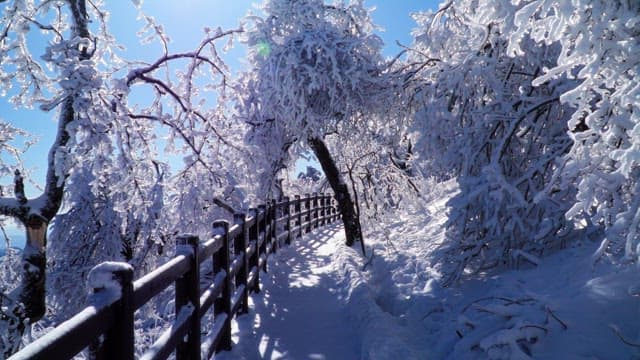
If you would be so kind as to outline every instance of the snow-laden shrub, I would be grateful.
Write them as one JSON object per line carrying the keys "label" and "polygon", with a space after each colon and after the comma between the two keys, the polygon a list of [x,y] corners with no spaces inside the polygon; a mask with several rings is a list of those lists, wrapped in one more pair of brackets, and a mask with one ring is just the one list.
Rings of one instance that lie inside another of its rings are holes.
{"label": "snow-laden shrub", "polygon": [[488,297],[476,301],[467,305],[458,317],[456,333],[459,339],[453,349],[454,358],[467,357],[471,354],[476,354],[478,358],[499,359],[532,359],[532,347],[552,332],[566,330],[567,326],[548,305],[537,299],[529,297],[518,299],[513,299],[505,297]]}
{"label": "snow-laden shrub", "polygon": [[509,57],[507,35],[511,33],[515,15],[519,7],[502,1],[452,1],[438,11],[418,14],[412,62],[420,65],[414,76],[420,82],[413,91],[417,94],[414,103],[421,106],[415,117],[414,129],[421,135],[418,145],[426,173],[431,173],[441,178],[457,178],[460,191],[449,203],[452,208],[449,221],[449,249],[446,261],[453,266],[448,271],[450,281],[456,280],[466,271],[478,271],[495,266],[516,264],[520,254],[540,254],[560,245],[571,226],[564,216],[571,205],[572,190],[570,186],[560,189],[553,187],[555,170],[561,165],[560,160],[572,145],[566,124],[571,114],[568,107],[560,103],[560,96],[570,82],[564,77],[536,87],[531,83],[547,68],[554,67],[559,48],[552,45],[537,45],[525,38],[524,54],[514,57]]}
{"label": "snow-laden shrub", "polygon": [[516,31],[510,34],[509,53],[525,57],[531,45],[522,39],[532,38],[541,46],[556,44],[562,49],[554,57],[556,64],[544,67],[532,85],[546,88],[563,77],[578,79],[579,85],[562,90],[560,102],[575,109],[568,123],[573,143],[565,164],[560,170],[565,187],[576,182],[578,190],[575,203],[567,213],[567,217],[573,219],[587,216],[606,228],[606,238],[602,247],[611,253],[619,254],[633,260],[640,254],[640,168],[640,2],[624,0],[577,0],[570,3],[546,0],[520,1],[521,10],[515,16]]}

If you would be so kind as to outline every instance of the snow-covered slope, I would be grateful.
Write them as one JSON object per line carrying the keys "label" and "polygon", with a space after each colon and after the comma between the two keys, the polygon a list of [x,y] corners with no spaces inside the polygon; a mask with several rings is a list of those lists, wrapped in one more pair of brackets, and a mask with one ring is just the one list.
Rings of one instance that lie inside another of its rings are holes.
{"label": "snow-covered slope", "polygon": [[442,359],[623,359],[640,358],[640,327],[637,320],[640,313],[640,270],[633,266],[621,267],[602,260],[594,264],[592,254],[598,249],[599,241],[582,239],[568,245],[566,249],[539,260],[539,265],[523,264],[521,269],[472,276],[447,288],[441,286],[438,269],[438,248],[444,239],[443,225],[446,220],[446,200],[455,193],[455,182],[438,184],[425,212],[405,215],[402,219],[391,222],[366,238],[374,253],[373,259],[364,272],[371,295],[377,304],[411,335],[409,342],[416,352],[425,358]]}

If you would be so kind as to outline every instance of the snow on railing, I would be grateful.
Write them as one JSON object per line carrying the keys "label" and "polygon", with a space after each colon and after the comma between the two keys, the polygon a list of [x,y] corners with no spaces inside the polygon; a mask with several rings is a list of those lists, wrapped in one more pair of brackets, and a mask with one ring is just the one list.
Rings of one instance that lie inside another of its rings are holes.
{"label": "snow on railing", "polygon": [[[260,292],[260,270],[267,271],[267,257],[284,244],[288,245],[291,241],[314,229],[336,221],[339,216],[330,195],[307,194],[304,198],[295,195],[294,200],[285,199],[278,203],[274,201],[251,210],[250,215],[236,213],[232,226],[226,221],[214,221],[212,237],[203,241],[194,235],[182,235],[177,238],[175,258],[133,282],[133,269],[129,264],[109,262],[97,265],[89,274],[88,284],[92,291],[87,307],[74,316],[12,356],[9,360],[26,359],[70,359],[88,347],[89,358],[118,359],[134,359],[134,312],[163,291],[175,283],[175,315],[173,323],[142,355],[141,359],[167,359],[174,351],[177,359],[208,359],[216,352],[231,349],[231,321],[234,316],[249,312],[248,299],[250,293]],[[211,282],[202,287],[200,281],[200,263],[212,258],[214,275]],[[201,330],[201,319],[213,308],[213,323],[207,333]]]}

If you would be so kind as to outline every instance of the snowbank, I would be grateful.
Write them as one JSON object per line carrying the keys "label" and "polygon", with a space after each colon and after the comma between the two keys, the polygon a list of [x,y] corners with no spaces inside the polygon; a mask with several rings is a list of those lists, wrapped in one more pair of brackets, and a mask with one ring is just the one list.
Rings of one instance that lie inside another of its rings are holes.
{"label": "snowbank", "polygon": [[[96,306],[108,304],[120,298],[122,290],[122,287],[118,279],[116,278],[115,273],[128,271],[133,272],[133,268],[129,263],[115,262],[104,262],[91,269],[87,277],[87,286],[92,293],[90,302]],[[99,293],[95,291],[99,289]]]}
{"label": "snowbank", "polygon": [[467,276],[464,281],[443,288],[439,272],[442,259],[439,247],[446,239],[444,226],[447,214],[446,201],[456,191],[453,183],[445,183],[436,188],[423,212],[407,213],[381,224],[377,230],[367,234],[368,251],[376,254],[365,271],[361,271],[362,258],[352,249],[340,246],[335,261],[348,291],[348,308],[363,337],[363,358],[396,359],[406,358],[435,359],[621,359],[640,358],[640,326],[637,321],[640,310],[640,271],[635,265],[614,264],[605,258],[594,265],[592,256],[597,250],[602,239],[579,238],[563,250],[512,270],[493,270],[480,274]]}
{"label": "snowbank", "polygon": [[339,274],[342,284],[348,293],[345,298],[347,310],[352,324],[361,336],[362,359],[380,360],[389,359],[424,359],[425,355],[416,351],[404,339],[412,335],[406,329],[399,325],[395,318],[381,309],[376,302],[367,282],[360,270],[362,258],[355,250],[341,243],[336,250],[334,261],[335,269],[343,269]]}

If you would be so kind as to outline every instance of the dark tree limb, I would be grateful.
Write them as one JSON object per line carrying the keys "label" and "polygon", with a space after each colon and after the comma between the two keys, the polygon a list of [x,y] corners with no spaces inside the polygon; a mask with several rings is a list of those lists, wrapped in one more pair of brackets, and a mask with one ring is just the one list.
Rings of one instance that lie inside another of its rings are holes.
{"label": "dark tree limb", "polygon": [[358,241],[362,241],[362,235],[360,227],[359,219],[356,212],[355,206],[350,194],[346,183],[327,147],[323,140],[319,138],[309,138],[308,142],[315,155],[318,160],[333,191],[341,213],[345,229],[346,239],[347,246],[351,246]]}

